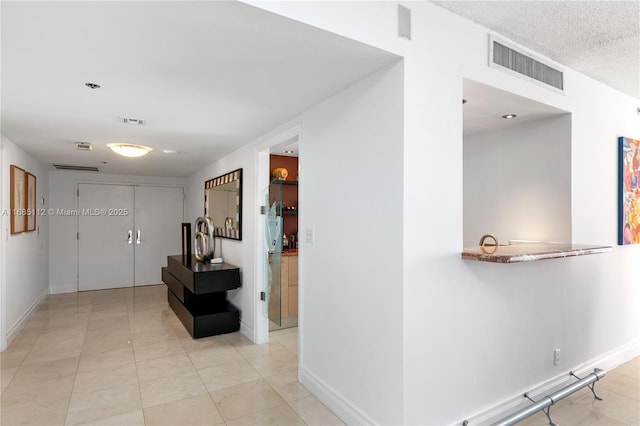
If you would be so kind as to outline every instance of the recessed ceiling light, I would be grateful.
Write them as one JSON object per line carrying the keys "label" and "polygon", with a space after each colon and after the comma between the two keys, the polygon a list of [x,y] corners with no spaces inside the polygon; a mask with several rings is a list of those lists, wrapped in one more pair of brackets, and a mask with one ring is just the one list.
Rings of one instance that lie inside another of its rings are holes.
{"label": "recessed ceiling light", "polygon": [[88,82],[84,84],[88,87],[91,89],[99,89],[101,86],[95,83]]}
{"label": "recessed ceiling light", "polygon": [[515,114],[507,114],[502,116],[503,119],[512,119],[517,117],[517,115]]}
{"label": "recessed ceiling light", "polygon": [[165,149],[165,150],[161,151],[165,154],[177,154],[178,152],[174,150]]}
{"label": "recessed ceiling light", "polygon": [[111,150],[118,154],[122,156],[129,157],[138,157],[143,156],[153,150],[152,148],[140,145],[129,144],[125,143],[112,143],[107,145]]}
{"label": "recessed ceiling light", "polygon": [[292,154],[295,152],[292,150],[285,150],[284,153],[287,154]]}

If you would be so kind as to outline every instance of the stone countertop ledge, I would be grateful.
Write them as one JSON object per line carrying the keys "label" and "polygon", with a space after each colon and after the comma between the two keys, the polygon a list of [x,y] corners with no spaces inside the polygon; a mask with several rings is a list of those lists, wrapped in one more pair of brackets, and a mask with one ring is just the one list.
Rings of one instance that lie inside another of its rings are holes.
{"label": "stone countertop ledge", "polygon": [[547,243],[527,243],[525,244],[503,245],[493,245],[464,248],[461,255],[462,259],[498,263],[513,263],[562,258],[612,252],[611,246],[577,244]]}

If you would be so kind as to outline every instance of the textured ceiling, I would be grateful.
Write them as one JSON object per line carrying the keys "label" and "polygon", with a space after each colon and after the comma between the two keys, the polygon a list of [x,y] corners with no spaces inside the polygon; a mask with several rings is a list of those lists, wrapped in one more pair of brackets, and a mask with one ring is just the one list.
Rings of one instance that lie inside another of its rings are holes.
{"label": "textured ceiling", "polygon": [[432,2],[499,33],[528,48],[538,52],[562,64],[634,97],[640,99],[640,1],[522,1],[504,0],[500,1],[434,1]]}

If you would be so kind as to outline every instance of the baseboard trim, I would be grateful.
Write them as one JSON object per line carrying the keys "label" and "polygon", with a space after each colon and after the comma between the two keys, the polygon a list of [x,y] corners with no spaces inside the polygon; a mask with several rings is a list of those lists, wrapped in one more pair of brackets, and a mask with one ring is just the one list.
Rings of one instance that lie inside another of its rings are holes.
{"label": "baseboard trim", "polygon": [[346,401],[341,395],[334,391],[331,387],[305,368],[300,368],[300,381],[309,391],[323,403],[337,416],[346,424],[351,425],[373,425],[377,423],[371,419],[351,404]]}
{"label": "baseboard trim", "polygon": [[[569,371],[573,371],[577,376],[582,377],[592,373],[594,368],[598,368],[609,371],[630,360],[640,355],[640,340],[634,340],[618,348],[600,355],[565,372],[533,387],[527,391],[535,401],[565,386],[574,381],[569,375]],[[491,407],[466,418],[469,426],[482,426],[494,423],[526,405],[521,392]],[[462,424],[464,420],[460,420],[456,425]]]}
{"label": "baseboard trim", "polygon": [[75,285],[71,285],[73,286],[58,287],[52,288],[54,287],[50,287],[49,292],[49,294],[58,294],[73,293],[77,292],[77,289]]}
{"label": "baseboard trim", "polygon": [[7,341],[6,345],[8,347],[18,334],[32,315],[46,298],[49,294],[49,289],[47,288],[36,300],[22,316],[18,320],[7,332]]}
{"label": "baseboard trim", "polygon": [[242,334],[253,342],[255,342],[254,330],[253,326],[241,320],[240,325],[240,333]]}

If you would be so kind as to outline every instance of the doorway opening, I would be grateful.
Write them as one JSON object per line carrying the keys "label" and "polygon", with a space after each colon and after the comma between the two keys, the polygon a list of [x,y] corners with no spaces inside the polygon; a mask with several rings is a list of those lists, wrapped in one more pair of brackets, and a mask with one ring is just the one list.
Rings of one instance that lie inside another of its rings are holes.
{"label": "doorway opening", "polygon": [[299,165],[298,156],[298,140],[289,145],[283,146],[271,150],[270,159],[269,209],[268,214],[275,215],[268,220],[276,222],[276,228],[281,230],[281,235],[273,235],[279,239],[276,245],[277,250],[271,253],[269,264],[272,275],[272,280],[270,289],[268,313],[269,321],[269,331],[298,326],[298,213],[299,209],[298,196]]}
{"label": "doorway opening", "polygon": [[296,127],[282,133],[266,142],[258,153],[257,179],[259,186],[259,205],[263,206],[258,225],[257,275],[260,279],[259,289],[262,302],[256,313],[257,343],[268,342],[269,332],[298,326],[300,313],[298,300],[299,288],[301,283],[299,278],[300,264],[298,234],[301,224],[300,205],[299,201],[301,177],[300,168],[300,128]]}

